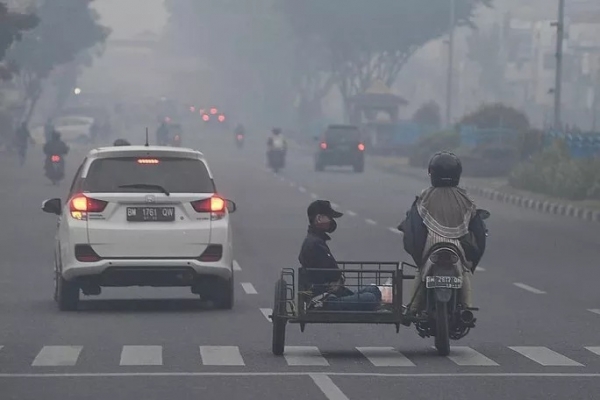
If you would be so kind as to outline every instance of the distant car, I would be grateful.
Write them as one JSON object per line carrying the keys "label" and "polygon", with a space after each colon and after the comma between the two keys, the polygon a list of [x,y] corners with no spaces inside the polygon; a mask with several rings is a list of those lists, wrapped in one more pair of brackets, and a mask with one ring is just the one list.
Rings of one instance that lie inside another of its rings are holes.
{"label": "distant car", "polygon": [[360,173],[364,172],[365,154],[365,145],[358,127],[353,125],[330,125],[320,138],[314,138],[319,142],[319,146],[315,155],[315,171],[323,171],[326,166],[352,166],[355,172]]}
{"label": "distant car", "polygon": [[213,107],[206,109],[200,109],[200,114],[203,122],[206,123],[224,125],[228,124],[228,119],[225,114],[215,107]]}
{"label": "distant car", "polygon": [[217,194],[213,178],[203,154],[192,149],[154,146],[125,146],[100,148],[90,151],[77,171],[66,202],[62,203],[59,197],[43,202],[43,211],[60,216],[55,241],[55,298],[60,310],[77,310],[81,291],[86,295],[99,295],[102,287],[150,286],[155,287],[190,287],[193,293],[212,302],[217,308],[229,309],[233,308],[234,292],[232,231],[229,215],[236,210],[236,204]]}
{"label": "distant car", "polygon": [[82,116],[65,116],[54,119],[53,124],[55,130],[61,133],[61,139],[66,142],[89,142],[92,137],[92,128],[94,124],[94,118]]}

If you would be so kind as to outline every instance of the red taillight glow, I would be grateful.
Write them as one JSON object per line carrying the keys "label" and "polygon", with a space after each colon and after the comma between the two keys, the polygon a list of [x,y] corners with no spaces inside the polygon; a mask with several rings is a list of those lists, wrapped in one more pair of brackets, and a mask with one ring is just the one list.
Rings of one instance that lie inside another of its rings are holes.
{"label": "red taillight glow", "polygon": [[174,137],[175,141],[179,141],[180,140],[180,136],[178,135],[177,135]]}
{"label": "red taillight glow", "polygon": [[139,164],[159,164],[159,160],[157,159],[138,159],[137,162]]}
{"label": "red taillight glow", "polygon": [[170,123],[171,122],[171,118],[167,117],[166,116],[164,120],[166,123]]}
{"label": "red taillight glow", "polygon": [[211,114],[213,115],[217,114],[218,111],[217,108],[211,108],[210,111]]}
{"label": "red taillight glow", "polygon": [[70,212],[72,217],[76,219],[83,219],[87,217],[87,213],[99,213],[103,211],[108,204],[108,202],[101,200],[90,198],[83,195],[77,195],[72,197],[69,203]]}
{"label": "red taillight glow", "polygon": [[220,116],[219,114],[218,119],[220,122],[224,122],[225,120],[225,116],[221,115]]}
{"label": "red taillight glow", "polygon": [[243,135],[239,134],[238,133],[237,138],[238,140],[242,140],[243,139]]}
{"label": "red taillight glow", "polygon": [[360,151],[364,151],[365,149],[365,145],[361,143],[358,145],[359,152]]}
{"label": "red taillight glow", "polygon": [[210,212],[219,213],[225,212],[226,208],[226,204],[225,200],[217,196],[215,196],[210,198],[196,201],[192,202],[191,204],[195,211],[201,213],[206,213]]}
{"label": "red taillight glow", "polygon": [[323,142],[321,143],[320,144],[321,149],[327,149],[327,143]]}
{"label": "red taillight glow", "polygon": [[194,106],[190,106],[190,108],[189,108],[192,113],[196,111],[195,107]]}
{"label": "red taillight glow", "polygon": [[61,159],[62,158],[58,155],[52,155],[51,157],[51,161],[54,162],[59,162]]}
{"label": "red taillight glow", "polygon": [[205,115],[202,116],[203,121],[207,122],[211,119],[210,118],[209,116],[205,114]]}

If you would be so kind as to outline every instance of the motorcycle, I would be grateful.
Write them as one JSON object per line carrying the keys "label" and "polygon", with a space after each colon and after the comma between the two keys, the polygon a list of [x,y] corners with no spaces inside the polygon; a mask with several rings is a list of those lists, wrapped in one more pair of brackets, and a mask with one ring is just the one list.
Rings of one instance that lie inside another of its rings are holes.
{"label": "motorcycle", "polygon": [[280,170],[285,167],[285,150],[281,149],[270,149],[267,154],[269,167],[276,173]]}
{"label": "motorcycle", "polygon": [[[422,275],[425,282],[426,294],[426,303],[425,312],[416,324],[417,331],[422,338],[435,336],[435,346],[439,355],[446,356],[450,353],[450,339],[458,340],[466,336],[475,325],[476,319],[472,311],[478,311],[478,308],[466,308],[460,302],[460,291],[463,286],[463,262],[460,250],[454,244],[446,243],[439,243],[430,250],[427,261],[423,267]],[[490,214],[487,210],[476,210],[483,220],[489,218]]]}
{"label": "motorcycle", "polygon": [[57,185],[64,177],[64,161],[61,155],[52,155],[47,158],[45,167],[46,177],[51,181],[53,185]]}
{"label": "motorcycle", "polygon": [[238,148],[242,148],[244,144],[244,135],[242,134],[236,134],[236,136],[235,141]]}

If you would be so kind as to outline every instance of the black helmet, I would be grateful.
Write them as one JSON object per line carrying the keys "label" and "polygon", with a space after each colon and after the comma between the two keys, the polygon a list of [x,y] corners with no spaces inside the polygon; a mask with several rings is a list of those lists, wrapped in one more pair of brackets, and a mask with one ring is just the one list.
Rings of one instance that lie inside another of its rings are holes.
{"label": "black helmet", "polygon": [[274,135],[279,135],[281,132],[281,128],[274,128],[273,127],[272,132]]}
{"label": "black helmet", "polygon": [[113,146],[129,146],[130,144],[131,143],[124,139],[117,139],[113,144]]}
{"label": "black helmet", "polygon": [[451,187],[458,186],[462,172],[462,165],[460,159],[454,154],[450,152],[445,151],[434,154],[429,163],[428,170],[430,176],[432,187]]}

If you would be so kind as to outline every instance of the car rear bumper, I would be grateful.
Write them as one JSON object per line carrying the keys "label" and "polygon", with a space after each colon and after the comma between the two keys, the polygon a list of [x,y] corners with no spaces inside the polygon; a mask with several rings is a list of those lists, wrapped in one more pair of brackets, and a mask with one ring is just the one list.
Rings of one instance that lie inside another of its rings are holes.
{"label": "car rear bumper", "polygon": [[323,151],[318,153],[317,158],[317,162],[324,163],[331,165],[353,165],[357,163],[363,162],[364,158],[364,153],[360,152],[333,152]]}
{"label": "car rear bumper", "polygon": [[191,286],[199,281],[214,278],[229,280],[233,274],[232,266],[222,261],[218,262],[202,262],[192,259],[112,259],[89,263],[79,263],[63,266],[62,277],[68,281],[78,281],[95,285],[120,287],[133,286],[161,286],[165,287],[182,286]]}

